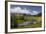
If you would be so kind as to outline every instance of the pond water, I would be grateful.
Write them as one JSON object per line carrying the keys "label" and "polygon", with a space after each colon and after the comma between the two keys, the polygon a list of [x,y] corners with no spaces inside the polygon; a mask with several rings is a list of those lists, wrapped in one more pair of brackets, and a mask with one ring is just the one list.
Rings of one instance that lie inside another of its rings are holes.
{"label": "pond water", "polygon": [[37,22],[35,21],[31,21],[33,22],[28,21],[18,24],[18,26],[27,25],[31,24],[35,24]]}

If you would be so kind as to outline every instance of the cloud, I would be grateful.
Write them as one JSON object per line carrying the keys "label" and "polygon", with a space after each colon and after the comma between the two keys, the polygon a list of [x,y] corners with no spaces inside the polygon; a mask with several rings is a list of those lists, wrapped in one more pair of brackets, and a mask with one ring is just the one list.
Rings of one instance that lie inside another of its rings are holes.
{"label": "cloud", "polygon": [[28,10],[25,8],[26,9],[22,9],[19,7],[15,7],[15,8],[10,10],[12,14],[13,13],[19,13],[28,14],[35,15],[39,13],[40,12],[34,11],[32,11],[32,12]]}
{"label": "cloud", "polygon": [[30,14],[32,15],[36,15],[40,12],[37,11],[34,11]]}
{"label": "cloud", "polygon": [[30,14],[29,9],[28,11],[25,7],[25,9],[21,9],[20,7],[16,7],[16,8],[10,10],[12,14],[13,13],[21,13]]}

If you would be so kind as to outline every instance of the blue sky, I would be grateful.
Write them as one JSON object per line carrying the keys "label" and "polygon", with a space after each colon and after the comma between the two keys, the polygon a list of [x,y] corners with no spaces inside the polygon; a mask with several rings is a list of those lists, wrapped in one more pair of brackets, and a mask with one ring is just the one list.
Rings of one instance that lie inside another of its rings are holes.
{"label": "blue sky", "polygon": [[15,8],[19,7],[21,10],[25,10],[25,9],[29,11],[27,12],[32,12],[33,14],[33,11],[37,13],[40,12],[42,12],[42,7],[40,6],[35,6],[23,5],[11,5],[10,7],[11,9],[15,9],[16,10]]}

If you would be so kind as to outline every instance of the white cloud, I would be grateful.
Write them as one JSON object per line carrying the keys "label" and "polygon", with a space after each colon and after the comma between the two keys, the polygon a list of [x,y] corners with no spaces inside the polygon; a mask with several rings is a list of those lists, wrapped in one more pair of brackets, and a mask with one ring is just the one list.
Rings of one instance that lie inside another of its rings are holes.
{"label": "white cloud", "polygon": [[30,14],[32,15],[36,15],[40,12],[34,11]]}
{"label": "white cloud", "polygon": [[21,7],[17,7],[13,9],[11,9],[11,13],[21,13],[28,14],[35,15],[39,13],[40,12],[34,11],[32,12],[26,9],[27,8],[23,9],[19,8]]}
{"label": "white cloud", "polygon": [[25,7],[25,9],[21,9],[20,7],[15,7],[17,8],[11,9],[11,13],[21,13],[30,14],[29,9],[28,11]]}

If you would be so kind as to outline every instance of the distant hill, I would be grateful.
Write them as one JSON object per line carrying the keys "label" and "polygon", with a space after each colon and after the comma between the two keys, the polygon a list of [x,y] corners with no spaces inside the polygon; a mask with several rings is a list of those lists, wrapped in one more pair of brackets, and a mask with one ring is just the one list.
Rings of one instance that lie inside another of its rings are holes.
{"label": "distant hill", "polygon": [[36,15],[27,14],[17,13],[11,13],[11,16],[17,14],[29,16],[42,16],[42,13],[41,12]]}

